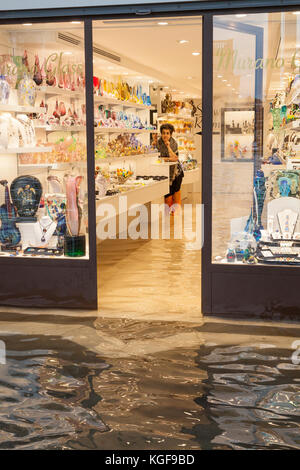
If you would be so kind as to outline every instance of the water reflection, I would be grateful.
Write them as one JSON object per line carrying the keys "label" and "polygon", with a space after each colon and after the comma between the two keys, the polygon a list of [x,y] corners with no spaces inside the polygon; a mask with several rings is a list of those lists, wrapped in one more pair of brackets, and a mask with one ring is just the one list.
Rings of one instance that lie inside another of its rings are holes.
{"label": "water reflection", "polygon": [[18,335],[8,335],[0,337],[5,341],[7,354],[6,365],[2,365],[0,369],[0,448],[37,449],[64,448],[69,438],[92,429],[99,432],[107,431],[108,427],[102,422],[94,407],[101,398],[98,394],[94,392],[92,380],[93,376],[100,374],[103,369],[109,367],[107,363],[99,361],[95,356],[74,343],[54,336],[40,337],[34,337]]}
{"label": "water reflection", "polygon": [[[208,343],[200,344],[201,330],[204,338],[210,327],[174,322],[141,322],[125,319],[99,319],[84,326],[66,325],[74,320],[60,317],[61,325],[56,324],[57,334],[50,334],[50,323],[41,325],[46,334],[13,334],[1,333],[1,339],[6,342],[7,364],[0,366],[0,449],[162,449],[300,449],[300,397],[299,366],[291,364],[291,350],[276,347],[272,344],[262,343],[227,345]],[[72,329],[73,341],[63,336]],[[79,338],[85,338],[86,345],[78,343]],[[214,334],[215,340],[222,340],[223,336]],[[88,349],[93,340],[94,352]],[[273,340],[277,334],[272,326]],[[261,334],[266,333],[266,327],[262,327]]]}
{"label": "water reflection", "polygon": [[[195,400],[198,405],[203,407],[204,412],[209,421],[210,439],[206,443],[206,448],[214,448],[217,444],[220,448],[243,449],[263,449],[267,448],[276,449],[300,449],[300,397],[299,374],[300,366],[291,364],[291,350],[272,349],[267,345],[261,345],[260,348],[252,346],[201,347],[197,360],[200,370],[206,370],[207,378],[204,382],[204,394]],[[197,425],[193,428],[185,431],[193,433],[197,441],[203,442],[203,428]]]}

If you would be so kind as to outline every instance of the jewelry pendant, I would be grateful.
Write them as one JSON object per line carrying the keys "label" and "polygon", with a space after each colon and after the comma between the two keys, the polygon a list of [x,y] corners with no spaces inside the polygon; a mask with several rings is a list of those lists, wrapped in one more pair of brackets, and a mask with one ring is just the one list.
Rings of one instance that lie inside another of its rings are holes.
{"label": "jewelry pendant", "polygon": [[41,241],[44,242],[46,241],[44,234],[41,238]]}

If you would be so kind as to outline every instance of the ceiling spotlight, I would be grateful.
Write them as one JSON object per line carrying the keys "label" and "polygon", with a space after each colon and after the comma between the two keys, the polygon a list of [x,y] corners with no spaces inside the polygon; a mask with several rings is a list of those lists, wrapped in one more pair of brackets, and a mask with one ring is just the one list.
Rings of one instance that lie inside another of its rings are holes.
{"label": "ceiling spotlight", "polygon": [[235,16],[238,18],[246,17],[248,15],[244,14],[236,14]]}
{"label": "ceiling spotlight", "polygon": [[180,44],[185,44],[189,43],[189,41],[184,39],[176,41]]}
{"label": "ceiling spotlight", "polygon": [[81,24],[81,21],[71,21],[71,24]]}
{"label": "ceiling spotlight", "polygon": [[23,26],[32,26],[32,23],[24,23]]}
{"label": "ceiling spotlight", "polygon": [[300,11],[296,11],[292,13],[295,15],[300,15]]}
{"label": "ceiling spotlight", "polygon": [[227,79],[223,79],[222,82],[227,82]]}
{"label": "ceiling spotlight", "polygon": [[192,55],[196,56],[200,55],[200,52],[193,52]]}
{"label": "ceiling spotlight", "polygon": [[157,24],[162,26],[167,25],[168,25],[168,22],[158,22]]}
{"label": "ceiling spotlight", "polygon": [[224,77],[221,75],[216,76],[219,78],[220,78]]}

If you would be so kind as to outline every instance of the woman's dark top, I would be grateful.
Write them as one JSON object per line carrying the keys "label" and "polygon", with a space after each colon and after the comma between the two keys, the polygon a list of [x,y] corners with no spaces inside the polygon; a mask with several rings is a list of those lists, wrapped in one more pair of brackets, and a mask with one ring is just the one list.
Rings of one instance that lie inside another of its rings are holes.
{"label": "woman's dark top", "polygon": [[[181,185],[184,174],[181,164],[178,162],[170,166],[170,193],[165,197],[172,195],[176,192],[180,190]],[[168,158],[169,154],[168,149],[162,138],[159,138],[157,145],[157,148],[162,158]],[[170,142],[170,146],[173,152],[178,156],[178,146],[176,140],[171,136]]]}

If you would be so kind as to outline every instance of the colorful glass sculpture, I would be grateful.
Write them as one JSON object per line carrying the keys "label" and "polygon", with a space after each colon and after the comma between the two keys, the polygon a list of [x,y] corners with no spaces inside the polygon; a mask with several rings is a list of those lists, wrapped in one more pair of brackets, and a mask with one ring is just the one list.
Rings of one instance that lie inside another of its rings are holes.
{"label": "colorful glass sculpture", "polygon": [[33,106],[35,105],[36,93],[36,89],[35,82],[31,79],[27,73],[24,73],[22,79],[19,83],[18,88],[18,97],[19,105],[26,105]]}
{"label": "colorful glass sculpture", "polygon": [[38,209],[40,201],[42,194],[42,186],[40,182],[35,176],[26,175],[15,178],[11,184],[11,194],[13,203],[17,210],[18,216],[23,218],[34,217]]}
{"label": "colorful glass sculpture", "polygon": [[3,104],[7,104],[9,99],[10,92],[10,88],[9,84],[6,79],[4,75],[0,75],[0,103]]}

